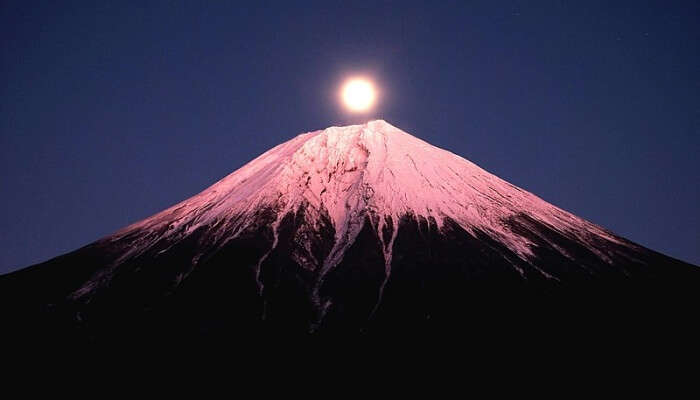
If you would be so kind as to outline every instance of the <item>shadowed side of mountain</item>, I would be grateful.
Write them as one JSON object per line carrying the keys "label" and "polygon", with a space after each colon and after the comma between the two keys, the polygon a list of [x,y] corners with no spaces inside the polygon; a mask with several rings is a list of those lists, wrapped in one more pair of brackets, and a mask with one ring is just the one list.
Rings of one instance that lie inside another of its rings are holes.
{"label": "shadowed side of mountain", "polygon": [[[671,332],[686,335],[693,331],[692,315],[698,303],[699,269],[645,249],[608,264],[554,230],[524,217],[511,220],[537,245],[532,260],[523,259],[485,233],[468,232],[452,221],[439,229],[434,221],[408,214],[396,223],[398,227],[391,265],[387,267],[377,232],[369,216],[339,264],[322,275],[322,266],[313,270],[295,261],[301,256],[325,259],[334,243],[334,231],[329,222],[319,230],[308,232],[303,208],[282,218],[276,243],[271,227],[272,213],[210,254],[199,254],[208,237],[204,226],[183,241],[167,245],[169,252],[156,250],[114,267],[109,283],[83,298],[71,298],[72,293],[115,259],[94,245],[0,279],[5,334],[19,343],[92,344],[100,346],[113,344],[199,346],[217,343],[224,347],[269,341],[368,340],[394,338],[422,340],[500,341],[512,336],[532,340],[559,335],[555,340],[604,340],[607,335],[645,337]],[[553,250],[566,247],[568,256]]]}

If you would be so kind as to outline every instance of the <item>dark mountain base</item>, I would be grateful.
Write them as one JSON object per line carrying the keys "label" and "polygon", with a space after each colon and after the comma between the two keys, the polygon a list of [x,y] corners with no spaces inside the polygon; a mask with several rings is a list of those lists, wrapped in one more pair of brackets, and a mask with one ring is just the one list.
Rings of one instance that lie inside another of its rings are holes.
{"label": "dark mountain base", "polygon": [[700,331],[693,319],[697,309],[681,296],[670,296],[661,301],[653,301],[635,291],[623,297],[619,295],[576,296],[508,297],[516,306],[502,301],[486,305],[481,299],[478,312],[468,308],[456,317],[414,321],[384,319],[382,328],[360,332],[324,331],[312,334],[291,330],[280,330],[276,324],[243,322],[224,318],[203,320],[191,315],[142,315],[137,318],[120,316],[106,324],[78,325],[67,322],[68,315],[43,315],[38,318],[3,320],[4,355],[10,360],[14,351],[22,357],[51,357],[69,363],[93,362],[96,366],[114,359],[130,362],[142,359],[168,360],[174,358],[174,365],[189,359],[218,360],[232,367],[268,367],[268,363],[284,362],[290,369],[324,365],[328,367],[349,363],[381,363],[364,368],[398,367],[403,369],[421,362],[423,369],[435,364],[444,369],[446,360],[472,366],[487,363],[492,367],[501,368],[500,362],[515,359],[527,364],[526,359],[566,364],[579,362],[596,363],[612,359],[644,361],[665,359],[674,365],[678,359],[698,355]]}
{"label": "dark mountain base", "polygon": [[[333,244],[332,225],[311,237],[312,246],[302,247],[296,237],[305,230],[301,213],[287,215],[279,228],[279,242],[271,252],[273,237],[269,220],[251,227],[217,251],[203,255],[195,269],[190,261],[208,242],[207,229],[202,229],[181,242],[159,244],[147,253],[114,268],[109,280],[87,297],[74,299],[73,293],[126,249],[129,243],[99,243],[0,279],[4,343],[23,348],[102,350],[115,348],[214,351],[230,351],[244,358],[293,350],[305,354],[349,356],[378,350],[485,353],[507,349],[539,348],[554,352],[579,352],[585,349],[644,349],[695,343],[698,331],[695,324],[700,278],[698,268],[641,248],[635,253],[610,247],[611,254],[622,254],[610,265],[566,236],[524,216],[508,222],[536,243],[536,258],[527,263],[485,234],[471,234],[450,222],[440,231],[433,221],[408,217],[398,222],[399,230],[393,249],[393,263],[387,280],[380,241],[369,219],[339,265],[321,277],[318,270],[308,270],[294,261],[302,253],[324,260]],[[554,247],[566,249],[570,257],[562,256]],[[255,268],[266,253],[258,275]],[[548,279],[538,268],[558,279]]]}

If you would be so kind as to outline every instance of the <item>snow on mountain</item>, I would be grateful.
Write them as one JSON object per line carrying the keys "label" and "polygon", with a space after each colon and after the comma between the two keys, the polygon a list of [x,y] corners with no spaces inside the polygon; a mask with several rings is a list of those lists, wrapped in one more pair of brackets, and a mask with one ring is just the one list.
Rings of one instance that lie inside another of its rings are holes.
{"label": "snow on mountain", "polygon": [[[277,243],[277,229],[282,217],[304,206],[306,222],[310,231],[318,231],[319,216],[329,217],[335,230],[335,244],[326,260],[298,259],[299,263],[312,270],[328,271],[341,261],[345,250],[353,243],[367,216],[382,243],[388,278],[391,266],[392,250],[400,218],[406,215],[434,220],[438,228],[442,228],[445,218],[451,219],[470,232],[476,229],[487,233],[526,261],[532,254],[532,243],[530,239],[511,230],[505,221],[515,215],[525,214],[579,242],[603,259],[609,260],[608,251],[600,246],[600,238],[626,246],[633,246],[601,228],[556,207],[482,169],[464,158],[429,144],[380,119],[361,125],[329,128],[300,135],[271,149],[197,195],[151,217],[123,229],[105,240],[118,241],[126,237],[136,237],[129,250],[120,257],[120,262],[143,253],[164,237],[174,242],[204,225],[227,226],[212,233],[225,236],[213,241],[220,246],[233,239],[256,219],[256,210],[268,208],[277,210],[277,217],[273,226],[275,237],[271,252]],[[541,270],[549,278],[557,278]],[[78,295],[89,289],[89,284]]]}

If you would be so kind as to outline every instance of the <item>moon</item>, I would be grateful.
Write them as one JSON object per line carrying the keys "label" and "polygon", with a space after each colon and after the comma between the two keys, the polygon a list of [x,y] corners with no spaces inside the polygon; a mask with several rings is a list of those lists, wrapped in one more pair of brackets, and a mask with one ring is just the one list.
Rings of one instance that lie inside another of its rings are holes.
{"label": "moon", "polygon": [[375,86],[370,80],[363,78],[350,78],[342,86],[341,94],[342,100],[347,109],[352,112],[361,112],[368,111],[374,104],[377,96]]}

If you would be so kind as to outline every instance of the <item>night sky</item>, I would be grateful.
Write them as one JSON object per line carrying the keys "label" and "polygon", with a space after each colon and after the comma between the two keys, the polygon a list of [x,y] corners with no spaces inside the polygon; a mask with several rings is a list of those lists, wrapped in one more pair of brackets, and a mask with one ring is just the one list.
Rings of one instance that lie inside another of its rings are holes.
{"label": "night sky", "polygon": [[[10,271],[71,251],[199,192],[271,147],[302,132],[380,118],[435,145],[464,156],[489,171],[557,205],[643,245],[699,265],[700,261],[700,2],[563,2],[497,1],[355,2],[327,1],[311,2],[177,2],[36,2],[1,1],[0,16],[0,272]],[[338,87],[347,75],[371,75],[384,94],[371,115],[350,118],[337,102]]]}

